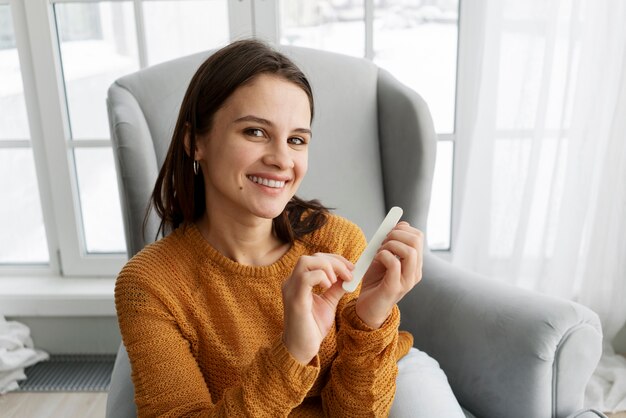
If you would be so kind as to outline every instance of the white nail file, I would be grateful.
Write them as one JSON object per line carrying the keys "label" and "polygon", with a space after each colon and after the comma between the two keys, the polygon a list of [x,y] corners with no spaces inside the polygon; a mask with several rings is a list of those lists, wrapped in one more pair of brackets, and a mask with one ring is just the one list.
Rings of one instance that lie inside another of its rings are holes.
{"label": "white nail file", "polygon": [[352,281],[342,283],[343,289],[348,292],[352,292],[357,288],[363,277],[373,260],[377,252],[383,241],[399,221],[404,211],[399,207],[396,206],[392,207],[374,235],[371,239],[358,260],[352,273],[353,277]]}

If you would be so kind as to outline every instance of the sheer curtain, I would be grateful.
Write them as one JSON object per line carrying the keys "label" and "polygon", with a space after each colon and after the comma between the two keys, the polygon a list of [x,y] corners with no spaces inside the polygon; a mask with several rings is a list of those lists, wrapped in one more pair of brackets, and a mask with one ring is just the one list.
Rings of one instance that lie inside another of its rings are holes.
{"label": "sheer curtain", "polygon": [[522,286],[583,303],[598,313],[602,321],[605,340],[603,358],[585,393],[587,406],[609,411],[626,410],[626,360],[614,353],[611,342],[626,322],[626,2],[619,0],[483,0],[472,4],[480,8],[482,41],[476,49],[478,67],[476,83],[477,96],[466,138],[459,132],[459,141],[467,141],[469,147],[462,177],[463,198],[460,204],[459,228],[454,241],[454,262],[472,270]]}

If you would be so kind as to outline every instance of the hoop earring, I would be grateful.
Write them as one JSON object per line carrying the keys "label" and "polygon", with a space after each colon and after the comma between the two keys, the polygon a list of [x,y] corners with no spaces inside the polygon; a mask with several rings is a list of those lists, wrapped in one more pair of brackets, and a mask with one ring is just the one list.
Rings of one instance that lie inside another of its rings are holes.
{"label": "hoop earring", "polygon": [[198,175],[198,165],[199,167],[198,161],[194,160],[193,163],[193,170],[195,175]]}

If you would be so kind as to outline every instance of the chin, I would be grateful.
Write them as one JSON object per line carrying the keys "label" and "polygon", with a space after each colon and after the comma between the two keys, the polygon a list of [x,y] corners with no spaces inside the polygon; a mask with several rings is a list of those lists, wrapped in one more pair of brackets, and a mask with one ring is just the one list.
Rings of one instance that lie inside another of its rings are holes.
{"label": "chin", "polygon": [[279,216],[284,211],[285,207],[284,205],[282,208],[275,208],[256,211],[255,210],[255,215],[261,218],[268,219],[273,219]]}
{"label": "chin", "polygon": [[289,199],[285,200],[282,202],[275,200],[271,202],[256,202],[251,208],[251,212],[258,217],[265,219],[273,219],[277,217],[282,214],[291,198],[290,196]]}

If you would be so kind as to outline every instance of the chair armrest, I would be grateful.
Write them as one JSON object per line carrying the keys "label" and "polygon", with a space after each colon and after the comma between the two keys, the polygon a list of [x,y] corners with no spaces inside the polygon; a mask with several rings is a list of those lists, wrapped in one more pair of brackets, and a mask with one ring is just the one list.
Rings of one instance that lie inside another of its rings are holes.
{"label": "chair armrest", "polygon": [[427,252],[424,257],[423,280],[399,303],[402,314],[401,328],[410,331],[415,339],[415,346],[435,358],[447,375],[453,390],[462,405],[480,418],[514,417],[565,417],[582,407],[585,387],[601,356],[602,335],[600,321],[594,312],[576,303],[526,290],[461,270]]}
{"label": "chair armrest", "polygon": [[106,413],[106,418],[137,418],[137,413],[136,406],[134,400],[134,386],[131,379],[131,370],[129,358],[123,342],[119,347],[111,378],[109,391],[107,396]]}

